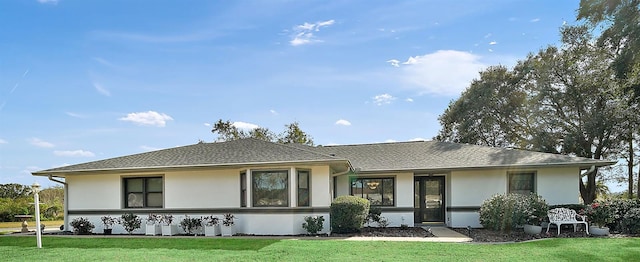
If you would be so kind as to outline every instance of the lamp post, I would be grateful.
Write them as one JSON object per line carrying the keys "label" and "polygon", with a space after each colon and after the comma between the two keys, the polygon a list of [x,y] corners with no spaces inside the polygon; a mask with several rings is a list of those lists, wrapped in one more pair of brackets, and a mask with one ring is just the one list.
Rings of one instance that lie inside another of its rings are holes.
{"label": "lamp post", "polygon": [[32,183],[32,189],[34,193],[36,222],[36,230],[37,244],[37,248],[42,248],[41,233],[40,215],[39,200],[39,192],[41,188],[39,184],[35,181],[33,185]]}

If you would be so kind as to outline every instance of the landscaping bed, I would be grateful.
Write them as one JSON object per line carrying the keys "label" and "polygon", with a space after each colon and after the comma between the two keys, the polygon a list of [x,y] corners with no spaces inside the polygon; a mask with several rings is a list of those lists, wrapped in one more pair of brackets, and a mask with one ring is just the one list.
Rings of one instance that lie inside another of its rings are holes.
{"label": "landscaping bed", "polygon": [[432,233],[420,227],[388,227],[384,228],[378,227],[364,227],[360,232],[356,233],[342,234],[332,233],[331,237],[389,237],[435,237]]}

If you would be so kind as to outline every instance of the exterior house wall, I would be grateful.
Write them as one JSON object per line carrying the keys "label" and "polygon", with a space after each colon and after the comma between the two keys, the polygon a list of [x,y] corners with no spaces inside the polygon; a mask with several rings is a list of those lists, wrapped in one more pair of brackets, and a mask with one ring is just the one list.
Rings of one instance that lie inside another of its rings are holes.
{"label": "exterior house wall", "polygon": [[[289,170],[289,185],[291,190],[289,195],[290,207],[280,208],[252,208],[250,195],[251,187],[250,172],[248,172],[247,181],[248,196],[247,201],[248,207],[240,208],[240,172],[248,169],[218,169],[174,170],[162,172],[146,172],[119,174],[81,175],[70,175],[65,179],[69,186],[69,209],[72,213],[69,217],[69,221],[79,217],[86,217],[96,226],[94,232],[101,233],[103,228],[100,218],[106,214],[116,218],[125,213],[132,212],[144,220],[149,213],[171,213],[174,217],[174,224],[179,224],[186,214],[192,217],[215,215],[221,218],[224,213],[233,213],[236,218],[235,224],[238,233],[271,235],[300,234],[307,232],[301,227],[305,216],[321,215],[325,217],[325,226],[322,233],[329,233],[329,212],[312,210],[327,210],[331,203],[329,166],[323,165],[309,165],[307,166],[253,167],[248,170]],[[128,177],[142,177],[145,176],[163,176],[164,208],[124,208],[122,179]],[[311,170],[311,207],[295,207],[297,198],[297,176],[293,168]],[[116,225],[113,230],[115,234],[126,233],[121,226]],[[136,230],[134,234],[144,234],[144,223],[142,229]],[[211,213],[207,213],[206,209],[211,209]],[[178,232],[185,233],[180,228]]]}

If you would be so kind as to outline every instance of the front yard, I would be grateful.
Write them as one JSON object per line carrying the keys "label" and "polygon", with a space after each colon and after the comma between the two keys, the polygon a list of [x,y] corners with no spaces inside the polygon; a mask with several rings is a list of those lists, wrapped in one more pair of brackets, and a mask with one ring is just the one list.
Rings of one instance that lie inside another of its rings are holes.
{"label": "front yard", "polygon": [[43,249],[37,250],[35,237],[1,236],[0,241],[0,253],[3,261],[34,261],[38,260],[61,261],[125,260],[184,261],[204,260],[263,261],[423,261],[548,261],[552,260],[579,261],[632,261],[640,259],[640,238],[567,238],[508,244],[470,244],[414,242],[350,241],[334,239],[303,240],[262,238],[218,238],[190,237],[170,238],[117,236],[107,238],[100,236],[74,237],[47,236],[43,238]]}

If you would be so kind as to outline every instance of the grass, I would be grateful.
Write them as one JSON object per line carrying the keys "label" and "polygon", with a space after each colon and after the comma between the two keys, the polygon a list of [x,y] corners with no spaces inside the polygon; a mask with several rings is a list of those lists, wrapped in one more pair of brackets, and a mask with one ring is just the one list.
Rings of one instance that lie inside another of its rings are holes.
{"label": "grass", "polygon": [[[22,224],[22,222],[0,222],[0,229],[5,228],[21,228]],[[41,220],[41,223],[45,225],[47,227],[53,227],[57,228],[61,225],[64,224],[64,220],[44,221]],[[28,221],[29,226],[31,229],[31,227],[35,228],[35,221]]]}
{"label": "grass", "polygon": [[412,242],[352,241],[330,239],[312,240],[250,238],[211,238],[197,237],[185,238],[125,237],[43,237],[43,249],[37,251],[35,237],[0,236],[0,252],[4,261],[21,261],[42,260],[61,261],[128,260],[181,261],[207,260],[256,261],[344,261],[348,260],[363,261],[545,261],[553,260],[576,261],[637,261],[640,257],[640,238],[563,238],[512,244],[476,244]]}

